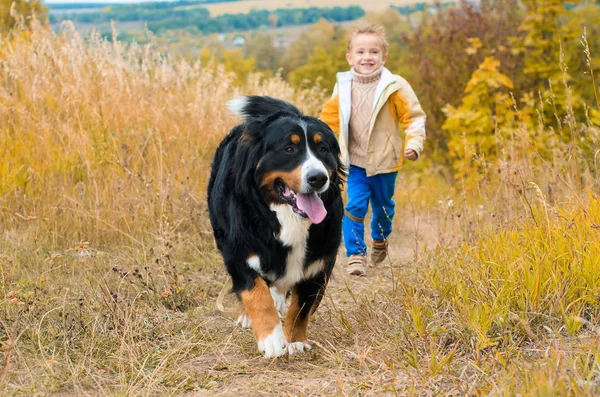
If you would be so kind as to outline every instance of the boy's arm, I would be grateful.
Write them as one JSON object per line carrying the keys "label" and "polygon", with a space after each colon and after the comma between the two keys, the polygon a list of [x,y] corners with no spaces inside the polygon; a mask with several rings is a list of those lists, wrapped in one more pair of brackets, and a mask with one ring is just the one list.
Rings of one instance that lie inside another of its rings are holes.
{"label": "boy's arm", "polygon": [[411,86],[404,80],[400,89],[392,94],[391,101],[392,114],[396,120],[402,123],[406,136],[405,149],[413,149],[419,157],[423,149],[426,137],[425,124],[426,116]]}
{"label": "boy's arm", "polygon": [[326,123],[331,128],[334,133],[338,134],[340,130],[339,109],[339,103],[337,94],[337,90],[334,88],[333,94],[330,100],[325,103],[323,107],[322,111],[318,118],[322,121]]}

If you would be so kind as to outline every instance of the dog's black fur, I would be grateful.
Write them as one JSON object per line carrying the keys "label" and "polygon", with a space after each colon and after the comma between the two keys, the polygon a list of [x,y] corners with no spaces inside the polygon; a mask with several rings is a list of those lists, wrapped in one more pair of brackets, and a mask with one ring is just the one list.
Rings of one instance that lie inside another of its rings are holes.
{"label": "dog's black fur", "polygon": [[[336,138],[330,128],[318,119],[303,115],[294,105],[269,97],[247,96],[230,102],[229,108],[243,117],[243,123],[233,128],[217,148],[208,185],[208,202],[210,217],[217,245],[222,254],[226,268],[232,278],[233,290],[243,305],[240,315],[250,320],[260,348],[267,357],[280,355],[287,351],[286,346],[298,342],[304,343],[304,348],[309,348],[304,331],[290,321],[304,326],[319,303],[335,263],[337,251],[341,241],[341,224],[343,213],[341,190],[344,172],[339,159],[340,151]],[[278,300],[260,294],[266,286],[274,288],[285,297],[291,295],[290,311],[285,321],[285,340],[275,334],[281,332],[270,329],[275,320],[264,320],[263,315],[272,318],[274,311],[264,305],[276,305]],[[319,203],[319,196],[326,214]]]}

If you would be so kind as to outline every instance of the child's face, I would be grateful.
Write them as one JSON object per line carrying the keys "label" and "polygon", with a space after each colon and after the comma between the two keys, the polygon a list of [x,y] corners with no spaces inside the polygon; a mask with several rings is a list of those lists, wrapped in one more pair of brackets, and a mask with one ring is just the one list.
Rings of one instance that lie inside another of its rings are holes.
{"label": "child's face", "polygon": [[363,74],[369,74],[380,68],[383,65],[387,58],[387,54],[385,54],[380,38],[376,35],[372,34],[359,34],[352,39],[350,52],[346,53],[346,58],[349,64],[353,67],[356,72]]}

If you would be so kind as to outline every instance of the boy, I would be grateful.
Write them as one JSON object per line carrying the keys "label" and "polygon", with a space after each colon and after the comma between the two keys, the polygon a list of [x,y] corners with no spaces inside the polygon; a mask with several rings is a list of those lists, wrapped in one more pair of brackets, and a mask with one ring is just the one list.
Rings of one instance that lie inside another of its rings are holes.
{"label": "boy", "polygon": [[[397,174],[402,162],[402,155],[412,161],[416,161],[423,149],[425,137],[425,115],[414,92],[408,82],[398,75],[394,75],[383,66],[387,58],[387,42],[384,30],[381,26],[372,25],[362,28],[355,28],[349,36],[346,58],[351,67],[350,71],[337,73],[337,82],[331,99],[324,105],[320,118],[330,126],[334,132],[338,133],[342,159],[349,170],[347,185],[348,200],[343,221],[343,233],[348,263],[347,272],[353,275],[365,275],[367,270],[367,249],[364,239],[364,222],[370,199],[372,210],[371,233],[373,241],[371,252],[371,260],[374,265],[382,262],[387,256],[387,239],[392,230],[395,203],[393,199]],[[406,137],[403,150],[400,123]]]}

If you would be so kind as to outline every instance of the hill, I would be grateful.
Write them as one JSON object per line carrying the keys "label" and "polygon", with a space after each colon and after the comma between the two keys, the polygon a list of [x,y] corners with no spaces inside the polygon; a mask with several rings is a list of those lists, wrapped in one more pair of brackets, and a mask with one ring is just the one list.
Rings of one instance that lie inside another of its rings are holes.
{"label": "hill", "polygon": [[[383,0],[362,1],[358,0],[290,0],[283,1],[272,0],[243,0],[232,2],[220,2],[204,6],[210,11],[212,16],[222,15],[228,13],[238,13],[249,12],[252,10],[273,10],[279,8],[298,8],[321,7],[345,7],[354,5],[362,7],[367,12],[379,12],[384,11],[394,5],[409,5],[414,4],[418,1],[412,0],[401,0],[397,1]],[[428,3],[434,3],[434,0],[427,0]]]}
{"label": "hill", "polygon": [[270,10],[262,9],[251,9],[247,12],[227,13],[213,16],[208,9],[204,7],[205,2],[194,0],[183,0],[172,2],[158,2],[134,4],[113,4],[98,8],[73,8],[77,5],[62,6],[50,14],[50,22],[56,25],[65,20],[97,26],[113,22],[134,22],[147,24],[147,28],[154,33],[159,34],[168,30],[188,30],[197,34],[206,34],[257,29],[261,27],[273,27],[292,26],[316,22],[321,19],[339,22],[358,19],[366,14],[360,6],[332,7],[284,8],[278,8]]}

